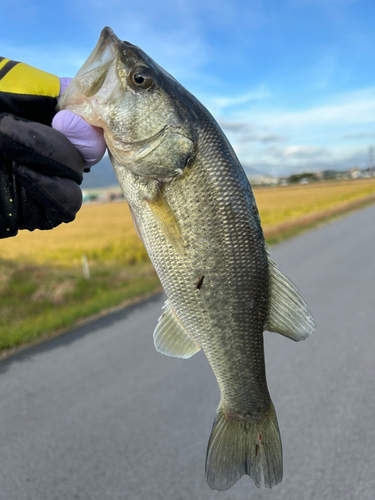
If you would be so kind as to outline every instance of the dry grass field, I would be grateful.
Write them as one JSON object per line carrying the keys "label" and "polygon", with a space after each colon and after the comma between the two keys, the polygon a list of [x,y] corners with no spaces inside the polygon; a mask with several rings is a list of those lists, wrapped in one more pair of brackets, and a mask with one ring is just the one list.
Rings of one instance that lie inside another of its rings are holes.
{"label": "dry grass field", "polygon": [[[124,265],[146,261],[147,255],[142,244],[135,232],[127,204],[123,202],[102,204],[84,205],[73,223],[62,225],[52,231],[35,231],[31,233],[27,231],[21,231],[16,237],[1,241],[1,255],[2,259],[46,265],[69,267],[80,265],[82,256],[86,255],[91,264],[115,261]],[[254,190],[263,226],[266,231],[288,221],[297,221],[307,215],[323,212],[336,207],[344,206],[349,202],[375,194],[375,179],[363,179],[351,181],[330,182],[269,188],[259,188]]]}
{"label": "dry grass field", "polygon": [[328,211],[333,208],[342,207],[355,200],[358,200],[375,194],[375,178],[348,181],[332,182],[322,182],[303,185],[292,185],[280,187],[255,189],[255,195],[262,222],[262,226],[266,231],[286,222],[295,221],[310,215]]}
{"label": "dry grass field", "polygon": [[127,203],[123,202],[84,205],[77,215],[76,220],[69,224],[63,224],[51,231],[20,231],[16,238],[10,238],[1,242],[2,249],[1,256],[4,259],[68,267],[81,263],[82,256],[86,255],[89,263],[117,261],[122,264],[131,264],[147,260],[147,254],[134,229]]}

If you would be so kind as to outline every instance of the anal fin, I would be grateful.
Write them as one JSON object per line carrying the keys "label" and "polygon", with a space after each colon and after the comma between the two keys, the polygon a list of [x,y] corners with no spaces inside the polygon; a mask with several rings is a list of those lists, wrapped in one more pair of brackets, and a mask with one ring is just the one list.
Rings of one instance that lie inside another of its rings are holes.
{"label": "anal fin", "polygon": [[275,263],[271,258],[267,248],[270,279],[270,303],[268,320],[265,329],[271,332],[277,332],[295,341],[305,340],[309,335],[315,331],[315,324],[312,316],[308,309],[306,304],[296,287],[291,280],[280,271]]}
{"label": "anal fin", "polygon": [[186,331],[170,306],[167,299],[163,307],[164,311],[158,321],[158,324],[153,335],[155,348],[160,352],[169,356],[182,358],[186,359],[192,356],[201,349]]}

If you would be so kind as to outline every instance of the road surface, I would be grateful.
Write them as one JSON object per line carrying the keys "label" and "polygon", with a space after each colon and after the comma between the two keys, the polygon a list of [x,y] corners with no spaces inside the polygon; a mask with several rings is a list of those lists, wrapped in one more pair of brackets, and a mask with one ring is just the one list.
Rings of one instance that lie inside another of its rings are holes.
{"label": "road surface", "polygon": [[371,207],[275,247],[271,253],[279,266],[297,284],[316,320],[317,332],[305,342],[295,343],[277,334],[265,333],[267,375],[270,391],[277,411],[284,449],[284,481],[271,490],[256,488],[248,477],[244,477],[226,493],[211,491],[205,482],[204,471],[206,447],[219,398],[217,384],[203,352],[188,360],[169,358],[155,352],[151,336],[165,298],[160,296],[101,319],[48,342],[20,353],[0,363],[0,500],[7,500],[124,500],[228,500],[375,500],[375,257],[375,207]]}

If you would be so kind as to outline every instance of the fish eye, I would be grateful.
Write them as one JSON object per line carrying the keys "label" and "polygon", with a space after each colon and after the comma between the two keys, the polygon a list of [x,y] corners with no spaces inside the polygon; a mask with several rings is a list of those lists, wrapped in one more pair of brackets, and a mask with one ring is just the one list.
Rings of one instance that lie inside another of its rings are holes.
{"label": "fish eye", "polygon": [[130,80],[134,87],[140,88],[142,89],[146,89],[150,87],[152,82],[152,79],[146,68],[136,68],[131,74],[130,76]]}

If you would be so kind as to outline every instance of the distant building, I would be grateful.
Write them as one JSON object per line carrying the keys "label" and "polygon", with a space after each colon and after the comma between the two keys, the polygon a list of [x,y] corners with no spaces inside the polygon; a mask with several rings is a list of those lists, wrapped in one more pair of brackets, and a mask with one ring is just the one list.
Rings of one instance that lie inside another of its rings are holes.
{"label": "distant building", "polygon": [[349,174],[352,179],[356,179],[360,177],[362,177],[362,172],[360,168],[359,167],[356,167],[349,169]]}
{"label": "distant building", "polygon": [[256,176],[254,175],[248,176],[249,181],[251,185],[258,186],[265,185],[269,186],[278,184],[279,180],[277,177],[271,176],[261,175],[261,174]]}

